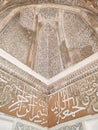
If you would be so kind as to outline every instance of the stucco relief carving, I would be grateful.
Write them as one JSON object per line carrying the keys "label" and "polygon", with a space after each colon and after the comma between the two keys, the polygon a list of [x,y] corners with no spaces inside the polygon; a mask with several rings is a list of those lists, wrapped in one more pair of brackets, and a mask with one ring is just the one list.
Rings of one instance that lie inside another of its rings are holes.
{"label": "stucco relief carving", "polygon": [[56,129],[57,130],[83,130],[83,128],[82,123],[76,123],[76,124],[68,126],[66,126]]}
{"label": "stucco relief carving", "polygon": [[19,5],[24,4],[38,4],[47,3],[62,4],[64,5],[65,4],[79,6],[83,6],[81,7],[85,6],[88,7],[85,5],[92,6],[94,7],[92,8],[96,8],[98,5],[98,4],[97,0],[65,0],[67,1],[63,0],[15,0],[14,2],[11,0],[0,0],[0,4],[2,7],[10,5],[9,6],[15,5],[16,3],[16,5],[21,4]]}
{"label": "stucco relief carving", "polygon": [[[98,73],[94,73],[96,74],[93,74],[70,85],[66,88],[54,94],[51,94],[50,99],[49,97],[50,111],[50,115],[54,115],[56,125],[57,124],[58,124],[65,121],[71,119],[69,120],[76,118],[74,117],[78,117],[79,115],[83,116],[85,115],[94,114],[98,112],[98,81],[97,83],[98,77]],[[52,124],[51,120],[50,119],[50,124]],[[54,104],[53,102],[54,100]],[[51,116],[50,117],[51,119]]]}
{"label": "stucco relief carving", "polygon": [[[1,71],[0,73],[0,107],[2,107],[8,104],[11,100],[11,94],[9,90],[10,89],[10,85],[7,85],[7,80],[8,82],[9,78],[6,79],[4,76],[4,75],[1,74]],[[6,83],[6,87],[5,85]],[[5,86],[5,87],[4,88],[4,86]]]}
{"label": "stucco relief carving", "polygon": [[[48,104],[48,100],[45,100],[45,96],[44,98],[39,98],[39,95],[37,91],[37,95],[35,90],[27,83],[23,81],[18,79],[18,77],[16,78],[12,75],[8,74],[8,73],[1,70],[0,73],[0,111],[2,112],[6,112],[6,114],[8,114],[19,117],[20,118],[25,119],[29,121],[37,123],[46,127],[48,119],[47,118],[49,114],[49,127],[53,126],[57,124],[80,117],[91,114],[95,114],[98,113],[98,81],[97,83],[98,76],[98,72],[91,71],[93,72],[88,75],[89,76],[86,75],[79,80],[74,81],[66,87],[58,92],[57,92],[53,94],[49,95],[49,107]],[[54,121],[51,122],[51,118],[54,118]],[[96,71],[96,65],[98,64],[94,64]]]}
{"label": "stucco relief carving", "polygon": [[[32,76],[28,73],[19,68],[15,65],[5,60],[4,58],[0,57],[0,69],[6,72],[6,74],[9,73],[7,74],[12,75],[12,79],[14,77],[18,77],[18,79],[22,81],[31,85],[34,93],[40,95],[42,95],[44,93],[46,95],[49,93],[47,89],[47,88],[46,84],[37,79],[36,77]],[[31,90],[29,89],[26,90],[30,90],[28,92]],[[38,90],[39,93],[37,93]]]}
{"label": "stucco relief carving", "polygon": [[[94,31],[93,26],[96,28],[97,24],[92,24],[91,20],[86,11],[78,8],[75,9],[71,7],[66,6],[67,8],[66,10],[63,5],[62,8],[50,5],[49,7],[44,5],[45,6],[30,6],[17,8],[14,10],[18,13],[13,14],[13,12],[7,16],[12,16],[6,25],[0,33],[0,47],[22,62],[30,67],[35,71],[43,76],[48,79],[56,75],[67,68],[90,56],[98,51],[98,40],[97,36],[98,34]],[[98,113],[98,73],[94,71],[98,70],[98,61],[96,65],[90,67],[93,67],[89,70],[87,70],[89,67],[83,70],[82,69],[69,76],[61,81],[62,82],[58,81],[50,86],[49,91],[40,87],[46,87],[40,82],[36,80],[33,85],[33,78],[28,79],[28,75],[25,80],[21,80],[24,78],[19,78],[20,71],[13,72],[15,68],[10,72],[11,65],[9,68],[9,72],[13,74],[12,75],[0,69],[0,111],[10,115],[15,116],[38,124],[44,126],[48,126],[48,114],[49,116],[49,127],[53,126],[60,123],[80,117],[87,115],[92,114]],[[16,0],[17,1],[12,2],[12,0],[1,0],[0,2],[1,6],[0,9],[4,7],[4,8],[9,7],[13,8],[12,5],[16,5],[17,7],[19,3],[23,3],[28,4],[35,3],[33,4],[44,3],[40,0],[40,1],[32,0],[28,2],[24,0],[20,1]],[[80,5],[77,0],[68,0],[66,1],[62,0],[54,1],[50,1],[50,3],[54,2],[59,3],[75,5]],[[72,130],[82,130],[82,125],[74,125],[72,126],[67,126],[61,129]],[[26,126],[22,124],[17,124],[16,130],[35,129],[30,126]],[[63,87],[65,88],[54,94],[49,95],[49,103],[47,96],[43,94],[48,94],[53,92]],[[0,13],[0,19],[2,19],[1,23],[3,23],[3,12]],[[87,16],[86,22],[85,17],[83,19],[81,13]],[[3,64],[3,67],[7,68],[7,65]],[[51,117],[55,119],[51,121]],[[94,66],[96,70],[92,69]],[[42,97],[39,96],[43,93]],[[39,90],[33,88],[35,87]],[[48,2],[47,0],[43,1]],[[89,20],[89,24],[87,23]],[[96,22],[95,20],[92,21]]]}
{"label": "stucco relief carving", "polygon": [[49,85],[50,94],[54,93],[55,92],[68,86],[71,84],[74,84],[72,83],[79,81],[77,80],[81,80],[86,77],[98,71],[98,60],[97,60],[93,62],[91,62],[91,63],[86,65],[78,70],[74,71],[74,72],[66,76],[58,81],[54,83],[50,86]]}
{"label": "stucco relief carving", "polygon": [[84,5],[82,4],[84,3],[79,0],[65,0],[67,1],[61,0],[15,0],[14,2],[11,0],[0,0],[0,4],[3,8],[3,6],[7,6],[10,5],[8,6],[13,5],[17,4],[15,5],[23,3],[21,4],[35,4],[48,3],[62,4],[76,5],[78,6],[79,5]]}
{"label": "stucco relief carving", "polygon": [[[13,56],[18,59],[25,64],[27,63],[27,60],[29,51],[31,44],[30,39],[29,41],[28,35],[30,35],[28,31],[21,27],[19,24],[18,18],[20,17],[16,16],[16,18],[9,23],[6,28],[6,29],[3,30],[0,36],[0,40],[1,38],[0,43],[2,47],[3,47],[5,51],[9,53]],[[21,54],[24,53],[24,55]],[[21,45],[20,43],[21,41]]]}
{"label": "stucco relief carving", "polygon": [[[47,7],[43,6],[39,7],[28,6],[24,8],[20,7],[16,14],[13,15],[15,15],[8,23],[5,28],[1,31],[0,40],[0,45],[5,51],[9,53],[16,58],[33,69],[35,71],[48,79],[51,78],[64,70],[69,67],[90,56],[98,51],[98,41],[97,34],[92,27],[89,26],[89,25],[78,11],[73,9],[65,9],[47,6]],[[87,13],[83,10],[81,9],[85,14],[86,15]],[[24,56],[23,54],[24,51]]]}
{"label": "stucco relief carving", "polygon": [[[96,35],[94,38],[94,31],[85,23],[81,17],[75,14],[70,14],[70,12],[68,13],[64,13],[64,19],[63,17],[64,21],[63,23],[64,27],[65,35],[68,43],[67,42],[67,47],[69,51],[69,55],[71,59],[72,62],[74,63],[83,59],[91,55],[95,52],[97,51],[98,47],[97,39]],[[68,44],[69,42],[71,44]],[[75,38],[78,37],[77,39]],[[77,61],[74,60],[76,59]],[[77,55],[77,59],[76,57]],[[69,37],[71,38],[68,38]]]}
{"label": "stucco relief carving", "polygon": [[31,126],[28,126],[28,125],[17,122],[16,125],[15,130],[41,130],[32,126],[34,125]]}
{"label": "stucco relief carving", "polygon": [[41,97],[36,96],[34,92],[34,89],[26,83],[23,82],[16,79],[12,76],[11,76],[5,72],[1,71],[0,72],[0,94],[1,92],[0,99],[0,110],[1,112],[6,111],[7,114],[10,114],[20,118],[22,118],[32,122],[37,123],[41,125],[46,125],[48,121],[47,119],[48,115],[48,107],[46,99],[45,100],[41,99]]}

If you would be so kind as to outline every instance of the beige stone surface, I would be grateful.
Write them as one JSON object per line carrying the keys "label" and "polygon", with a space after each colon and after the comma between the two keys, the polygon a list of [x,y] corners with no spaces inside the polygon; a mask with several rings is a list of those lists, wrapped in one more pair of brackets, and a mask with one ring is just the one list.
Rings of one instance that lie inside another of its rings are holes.
{"label": "beige stone surface", "polygon": [[[98,49],[98,22],[97,1],[61,0],[53,0],[47,1],[35,0],[14,0],[16,1],[8,0],[1,0],[0,3],[0,112],[2,112],[15,117],[35,123],[44,127],[51,127],[63,123],[67,121],[73,120],[84,116],[98,113]],[[73,129],[74,125],[69,126],[64,129]],[[82,125],[77,126],[80,130],[82,129]],[[26,126],[23,125],[24,130]],[[17,127],[21,127],[20,125]]]}

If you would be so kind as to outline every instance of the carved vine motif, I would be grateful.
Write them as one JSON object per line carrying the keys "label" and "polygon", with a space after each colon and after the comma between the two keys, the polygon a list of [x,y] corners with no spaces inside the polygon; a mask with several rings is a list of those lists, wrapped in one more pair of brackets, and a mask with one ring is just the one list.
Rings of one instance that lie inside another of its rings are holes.
{"label": "carved vine motif", "polygon": [[[10,114],[14,113],[14,116],[16,116],[20,118],[27,119],[29,121],[37,123],[41,125],[46,125],[47,123],[48,111],[48,107],[46,101],[45,101],[40,98],[36,96],[32,90],[32,89],[30,90],[30,87],[26,87],[29,86],[21,81],[17,80],[16,80],[9,75],[2,71],[0,71],[0,91],[1,95],[0,96],[0,105],[2,113],[6,108],[6,113]],[[28,91],[31,91],[31,92],[28,93]]]}

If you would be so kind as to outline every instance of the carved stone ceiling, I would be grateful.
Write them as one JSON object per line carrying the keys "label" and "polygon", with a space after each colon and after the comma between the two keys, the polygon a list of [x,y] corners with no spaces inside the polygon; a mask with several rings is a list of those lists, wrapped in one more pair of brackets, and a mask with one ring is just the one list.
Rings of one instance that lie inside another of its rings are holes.
{"label": "carved stone ceiling", "polygon": [[[98,10],[97,8],[98,2],[95,0],[42,0],[0,0],[0,112],[32,122],[45,127],[52,127],[59,124],[84,116],[98,113]],[[76,127],[71,127],[61,128],[63,129],[73,129]],[[22,129],[22,127],[18,129]]]}
{"label": "carved stone ceiling", "polygon": [[0,47],[5,51],[20,61],[25,64],[44,77],[48,79],[56,75],[65,70],[69,67],[81,61],[90,56],[98,51],[98,18],[97,7],[98,1],[88,1],[66,0],[49,0],[51,1],[43,0],[44,1],[39,0],[33,1],[35,0],[15,0],[14,2],[11,0],[1,0],[0,3],[0,11],[1,9],[0,16]]}

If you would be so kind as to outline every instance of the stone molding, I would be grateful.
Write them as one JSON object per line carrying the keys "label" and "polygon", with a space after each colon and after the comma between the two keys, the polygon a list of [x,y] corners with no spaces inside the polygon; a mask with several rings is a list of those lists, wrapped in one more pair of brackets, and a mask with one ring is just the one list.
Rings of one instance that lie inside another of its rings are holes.
{"label": "stone molding", "polygon": [[[33,76],[31,76],[31,74],[27,72],[15,65],[8,61],[7,58],[3,58],[3,54],[0,58],[0,69],[12,75],[21,80],[22,80],[27,83],[31,85],[34,90],[39,91],[39,94],[43,94],[48,95],[53,93],[61,89],[66,88],[66,86],[67,86],[77,81],[78,80],[80,80],[87,77],[88,76],[98,71],[98,60],[97,55],[98,55],[97,53],[95,54],[81,62],[77,65],[75,66],[77,67],[73,67],[71,68],[75,68],[77,69],[73,69],[73,71],[68,74],[64,73],[57,77],[57,82],[55,79],[54,81],[50,79],[50,81],[48,80],[46,80],[46,83],[41,80],[40,82],[40,77],[38,80],[37,77]],[[47,81],[50,84],[48,85],[47,86]],[[83,63],[84,61],[84,65],[82,65]],[[58,78],[59,76],[60,78],[60,79]],[[70,67],[69,70],[71,69]]]}

